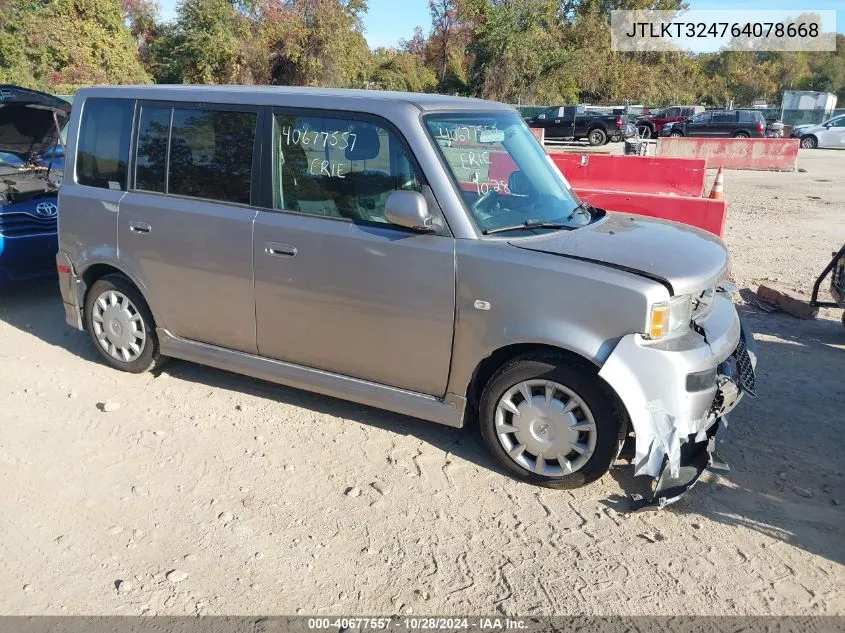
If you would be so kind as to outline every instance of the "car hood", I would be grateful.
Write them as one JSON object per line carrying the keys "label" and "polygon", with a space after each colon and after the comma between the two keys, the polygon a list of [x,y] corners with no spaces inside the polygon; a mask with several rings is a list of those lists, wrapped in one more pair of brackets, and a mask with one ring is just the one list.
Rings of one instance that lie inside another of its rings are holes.
{"label": "car hood", "polygon": [[823,125],[815,124],[802,124],[804,125],[794,126],[792,129],[793,132],[799,132],[803,133],[814,132],[818,132],[825,129]]}
{"label": "car hood", "polygon": [[608,212],[606,216],[591,224],[571,231],[560,231],[535,237],[509,241],[511,245],[519,248],[592,262],[631,272],[654,280],[666,286],[673,295],[689,294],[717,284],[725,278],[729,264],[729,255],[724,243],[714,235],[687,225],[635,215]]}
{"label": "car hood", "polygon": [[60,128],[65,124],[71,109],[70,103],[49,94],[12,85],[0,85],[0,152],[10,152],[27,157],[33,154],[41,154],[56,144],[59,132],[56,128],[54,112]]}

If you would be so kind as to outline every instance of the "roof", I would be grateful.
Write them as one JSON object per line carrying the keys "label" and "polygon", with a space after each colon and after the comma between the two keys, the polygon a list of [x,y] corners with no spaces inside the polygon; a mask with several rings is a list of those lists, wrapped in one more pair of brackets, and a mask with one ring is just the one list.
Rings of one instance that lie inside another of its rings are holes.
{"label": "roof", "polygon": [[512,110],[511,106],[492,101],[473,98],[424,93],[345,89],[279,86],[207,85],[134,85],[130,86],[106,86],[81,89],[76,96],[84,97],[101,96],[182,101],[211,101],[219,103],[248,103],[258,105],[294,105],[313,106],[325,99],[350,101],[343,105],[332,103],[334,107],[384,106],[387,102],[409,104],[423,111],[462,110]]}

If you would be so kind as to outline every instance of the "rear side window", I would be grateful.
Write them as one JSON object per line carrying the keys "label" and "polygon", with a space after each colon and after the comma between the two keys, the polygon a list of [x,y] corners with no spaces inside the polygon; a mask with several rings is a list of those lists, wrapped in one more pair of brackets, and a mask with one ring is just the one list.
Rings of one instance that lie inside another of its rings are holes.
{"label": "rear side window", "polygon": [[204,109],[175,108],[143,105],[139,120],[134,189],[249,205],[251,200],[252,164],[257,122],[257,113],[208,108]]}
{"label": "rear side window", "polygon": [[256,113],[220,110],[174,109],[170,142],[168,193],[227,202],[250,204],[252,163],[257,117]]}
{"label": "rear side window", "polygon": [[737,116],[735,112],[712,112],[712,122],[717,124],[720,123],[731,123],[736,122],[737,118],[735,117]]}
{"label": "rear side window", "polygon": [[115,190],[125,190],[127,186],[127,171],[134,104],[133,100],[93,98],[84,103],[77,148],[76,163],[76,182],[82,185]]}

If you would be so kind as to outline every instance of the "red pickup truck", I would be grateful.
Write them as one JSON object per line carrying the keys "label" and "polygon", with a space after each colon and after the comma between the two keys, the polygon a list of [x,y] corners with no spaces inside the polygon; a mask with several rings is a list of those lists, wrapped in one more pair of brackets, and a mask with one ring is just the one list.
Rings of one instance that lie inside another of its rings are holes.
{"label": "red pickup truck", "polygon": [[673,106],[647,114],[642,115],[636,119],[635,124],[639,134],[643,138],[653,138],[657,137],[665,124],[672,122],[682,121],[699,113],[704,111],[705,107],[698,105],[692,105],[690,106]]}

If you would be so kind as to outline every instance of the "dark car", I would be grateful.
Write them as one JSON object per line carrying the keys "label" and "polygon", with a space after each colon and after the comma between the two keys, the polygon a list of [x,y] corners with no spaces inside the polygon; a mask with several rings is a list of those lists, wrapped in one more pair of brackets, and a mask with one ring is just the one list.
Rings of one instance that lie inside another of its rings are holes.
{"label": "dark car", "polygon": [[689,119],[665,126],[659,136],[681,137],[686,136],[696,137],[751,138],[762,138],[765,134],[766,122],[762,112],[753,110],[713,110],[697,114]]}
{"label": "dark car", "polygon": [[57,251],[57,192],[63,173],[63,151],[59,143],[61,132],[67,121],[71,107],[68,102],[48,94],[15,86],[1,85],[0,90],[0,287],[35,279],[55,275],[55,255]]}
{"label": "dark car", "polygon": [[666,124],[682,121],[704,111],[704,107],[699,105],[690,105],[688,106],[673,106],[648,114],[642,115],[635,120],[635,125],[639,134],[643,138],[652,138],[658,136]]}
{"label": "dark car", "polygon": [[573,105],[569,106],[555,106],[547,109],[525,120],[530,127],[543,129],[546,140],[576,140],[587,139],[590,145],[603,145],[612,140],[621,140],[630,134],[632,129],[628,127],[628,120],[623,116],[619,115],[605,114],[594,110],[589,112],[583,105]]}

